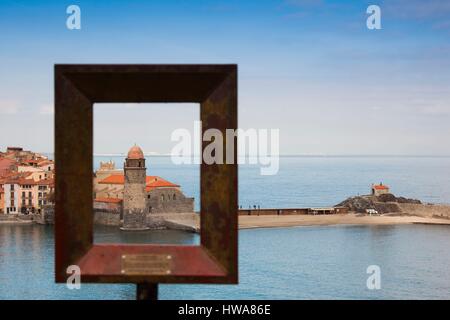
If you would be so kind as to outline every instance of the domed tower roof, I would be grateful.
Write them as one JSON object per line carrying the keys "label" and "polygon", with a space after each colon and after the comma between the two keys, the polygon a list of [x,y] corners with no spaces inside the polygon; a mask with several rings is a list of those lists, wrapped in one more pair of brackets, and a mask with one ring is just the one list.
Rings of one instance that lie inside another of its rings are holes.
{"label": "domed tower roof", "polygon": [[144,159],[144,155],[142,150],[139,146],[135,145],[133,147],[132,146],[128,152],[127,157],[129,159]]}

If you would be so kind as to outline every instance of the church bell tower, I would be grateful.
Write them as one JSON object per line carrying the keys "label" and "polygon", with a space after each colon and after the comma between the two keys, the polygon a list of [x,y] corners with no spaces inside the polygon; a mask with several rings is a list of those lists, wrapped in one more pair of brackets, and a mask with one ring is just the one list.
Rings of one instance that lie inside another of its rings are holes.
{"label": "church bell tower", "polygon": [[129,151],[125,160],[124,167],[124,174],[125,178],[124,185],[123,208],[123,223],[122,230],[145,230],[149,229],[146,223],[146,171],[144,154],[139,146],[135,145]]}

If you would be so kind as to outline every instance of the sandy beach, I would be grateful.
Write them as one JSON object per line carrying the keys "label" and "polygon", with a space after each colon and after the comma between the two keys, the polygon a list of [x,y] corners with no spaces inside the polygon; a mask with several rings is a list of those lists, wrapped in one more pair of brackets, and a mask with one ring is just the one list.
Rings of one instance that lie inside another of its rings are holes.
{"label": "sandy beach", "polygon": [[[365,215],[352,213],[344,214],[320,215],[239,215],[239,229],[264,228],[293,227],[298,226],[357,225],[388,225],[411,224],[450,225],[450,219],[446,218],[439,218],[428,216],[421,211],[421,216],[417,215],[405,214]],[[177,219],[175,218],[170,220],[171,226],[175,229],[190,231],[199,232],[200,228],[200,220],[198,214],[190,215],[186,214],[183,219]]]}
{"label": "sandy beach", "polygon": [[[421,216],[404,214],[367,215],[349,213],[347,214],[317,215],[250,215],[252,216],[242,215],[239,216],[239,229],[264,228],[292,227],[301,226],[354,225],[387,225],[410,224],[450,225],[450,219],[446,218],[439,218],[427,216]],[[179,217],[166,220],[170,225],[171,229],[185,230],[191,232],[200,232],[200,218],[198,214],[184,214],[181,218]],[[32,224],[32,221],[0,221],[0,224]]]}
{"label": "sandy beach", "polygon": [[352,214],[347,214],[343,215],[294,215],[278,216],[274,215],[256,216],[239,216],[239,228],[242,229],[259,228],[282,227],[325,225],[382,225],[405,224],[429,224],[450,225],[450,220],[426,217],[410,216],[390,216],[388,215],[372,216]]}

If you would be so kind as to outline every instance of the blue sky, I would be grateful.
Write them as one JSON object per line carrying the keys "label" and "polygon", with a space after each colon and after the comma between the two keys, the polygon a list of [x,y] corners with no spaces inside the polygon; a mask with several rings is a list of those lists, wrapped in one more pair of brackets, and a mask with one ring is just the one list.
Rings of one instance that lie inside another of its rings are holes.
{"label": "blue sky", "polygon": [[[311,0],[247,1],[10,1],[0,0],[0,151],[8,145],[18,145],[38,151],[53,151],[53,64],[58,63],[237,63],[239,67],[239,125],[243,128],[280,128],[280,153],[285,154],[413,154],[450,155],[450,56],[450,1],[439,0],[341,1]],[[95,109],[95,151],[99,153],[123,152],[136,142],[148,152],[168,153],[173,145],[170,141],[170,132],[177,127],[191,128],[198,115],[198,105],[153,106],[107,105]],[[382,13],[382,30],[366,29],[366,8],[371,4],[379,5]],[[80,5],[82,30],[66,29],[66,7],[72,4]]]}

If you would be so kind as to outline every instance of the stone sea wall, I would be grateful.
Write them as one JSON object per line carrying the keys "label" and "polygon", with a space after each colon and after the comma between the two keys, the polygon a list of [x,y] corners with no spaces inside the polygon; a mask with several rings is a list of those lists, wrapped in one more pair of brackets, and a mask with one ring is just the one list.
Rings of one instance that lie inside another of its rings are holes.
{"label": "stone sea wall", "polygon": [[94,224],[102,225],[115,226],[121,226],[122,212],[122,203],[103,202],[95,201],[94,204]]}
{"label": "stone sea wall", "polygon": [[94,224],[100,225],[115,226],[121,226],[120,212],[101,210],[96,209],[95,211],[94,209]]}

